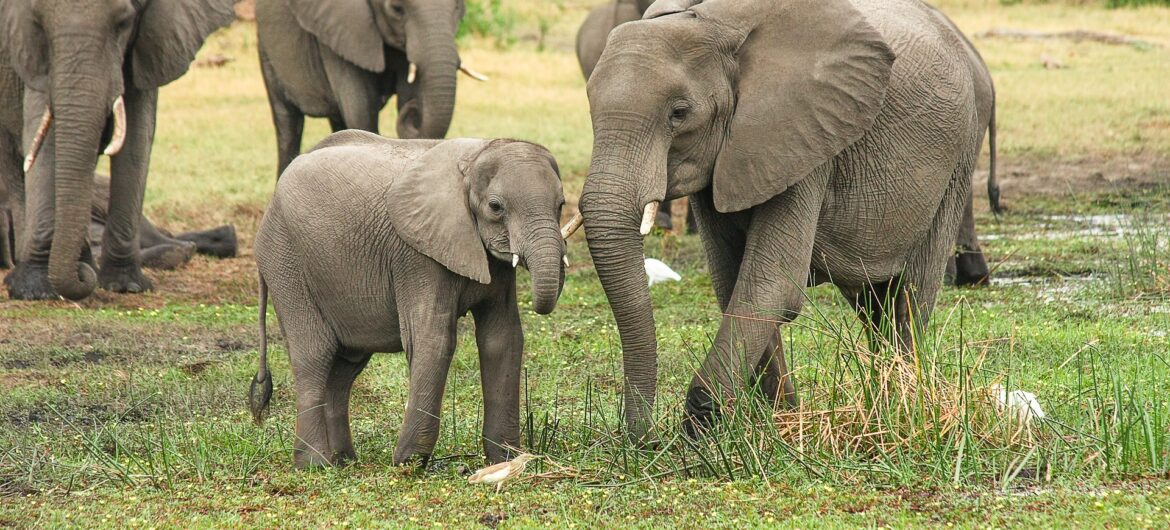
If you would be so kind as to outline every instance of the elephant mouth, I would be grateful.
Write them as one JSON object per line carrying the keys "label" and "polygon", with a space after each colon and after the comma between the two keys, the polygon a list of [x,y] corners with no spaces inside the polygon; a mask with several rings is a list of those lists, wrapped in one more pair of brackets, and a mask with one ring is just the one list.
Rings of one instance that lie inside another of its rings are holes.
{"label": "elephant mouth", "polygon": [[[102,139],[106,146],[102,153],[108,156],[115,156],[120,152],[124,145],[127,130],[125,105],[123,96],[119,95],[113,102],[111,106],[112,124],[112,130],[108,128],[108,135],[103,130]],[[45,110],[40,123],[30,145],[29,152],[25,158],[23,168],[26,173],[30,171],[35,163],[53,120],[52,106],[48,105]]]}

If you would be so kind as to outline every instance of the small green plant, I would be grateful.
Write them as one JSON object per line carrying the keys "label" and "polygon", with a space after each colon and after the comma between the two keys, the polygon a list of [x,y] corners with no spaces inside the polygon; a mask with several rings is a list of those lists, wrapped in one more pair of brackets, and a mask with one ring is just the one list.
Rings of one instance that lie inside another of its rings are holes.
{"label": "small green plant", "polygon": [[516,39],[514,33],[517,22],[517,17],[513,11],[504,5],[503,0],[467,0],[465,13],[457,37],[462,38],[471,35],[493,39],[499,48],[506,49],[515,43]]}

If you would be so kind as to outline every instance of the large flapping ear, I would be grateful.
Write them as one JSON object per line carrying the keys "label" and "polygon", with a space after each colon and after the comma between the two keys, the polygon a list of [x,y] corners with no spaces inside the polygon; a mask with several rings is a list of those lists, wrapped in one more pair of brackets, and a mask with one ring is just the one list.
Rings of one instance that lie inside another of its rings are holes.
{"label": "large flapping ear", "polygon": [[643,19],[651,19],[671,14],[682,12],[687,10],[701,2],[701,0],[658,0],[652,3],[639,0],[638,5],[639,9],[643,11]]}
{"label": "large flapping ear", "polygon": [[461,169],[463,159],[476,153],[486,145],[486,141],[471,139],[455,139],[442,142],[425,153],[393,180],[388,193],[389,218],[398,235],[413,248],[433,259],[455,273],[487,285],[491,280],[487,255],[468,201],[468,183]]}
{"label": "large flapping ear", "polygon": [[713,178],[714,204],[720,212],[740,211],[763,202],[784,191],[862,137],[871,128],[883,105],[895,56],[876,29],[846,0],[709,0],[691,9],[700,18],[719,22],[730,32],[747,32],[737,51],[736,106],[724,144],[717,158]]}
{"label": "large flapping ear", "polygon": [[153,89],[174,81],[185,73],[208,35],[231,22],[234,16],[234,0],[148,0],[141,13],[136,36],[131,50],[132,72],[135,86],[143,90]]}
{"label": "large flapping ear", "polygon": [[366,70],[373,72],[382,72],[386,68],[383,50],[383,41],[379,32],[368,0],[290,0],[290,4],[299,25],[314,36],[332,51],[341,57]]}
{"label": "large flapping ear", "polygon": [[3,0],[0,4],[0,31],[2,35],[0,42],[0,55],[7,55],[13,67],[23,82],[39,92],[48,92],[48,44],[45,34],[35,22],[31,6],[32,0]]}

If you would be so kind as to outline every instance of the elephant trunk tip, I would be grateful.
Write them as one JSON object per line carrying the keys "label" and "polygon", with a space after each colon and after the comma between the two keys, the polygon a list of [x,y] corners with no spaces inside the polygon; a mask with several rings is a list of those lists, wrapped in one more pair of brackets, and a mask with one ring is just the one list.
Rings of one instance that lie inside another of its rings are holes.
{"label": "elephant trunk tip", "polygon": [[96,272],[87,263],[77,262],[75,276],[70,278],[54,274],[50,266],[50,282],[57,294],[68,300],[75,301],[85,299],[96,290],[97,282]]}

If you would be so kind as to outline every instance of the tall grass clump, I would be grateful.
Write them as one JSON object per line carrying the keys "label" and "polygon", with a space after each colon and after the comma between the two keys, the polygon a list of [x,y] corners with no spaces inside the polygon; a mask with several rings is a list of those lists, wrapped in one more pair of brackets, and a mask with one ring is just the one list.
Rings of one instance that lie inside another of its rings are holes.
{"label": "tall grass clump", "polygon": [[500,0],[466,0],[466,11],[461,23],[458,33],[458,39],[471,35],[492,39],[500,49],[506,49],[516,42],[515,30],[517,23],[517,15]]}
{"label": "tall grass clump", "polygon": [[1115,293],[1120,299],[1163,298],[1170,292],[1170,229],[1167,225],[1168,220],[1165,215],[1157,215],[1144,212],[1140,212],[1124,217],[1119,226],[1119,237],[1113,253],[1121,258],[1111,262],[1110,276]]}

